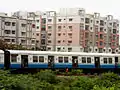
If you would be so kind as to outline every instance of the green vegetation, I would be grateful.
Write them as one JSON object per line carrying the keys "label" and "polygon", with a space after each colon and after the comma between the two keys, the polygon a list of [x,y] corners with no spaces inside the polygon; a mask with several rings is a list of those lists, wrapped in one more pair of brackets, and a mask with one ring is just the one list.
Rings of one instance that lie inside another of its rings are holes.
{"label": "green vegetation", "polygon": [[[120,78],[117,74],[111,73],[105,73],[99,76],[92,77],[82,76],[72,76],[60,77],[56,76],[56,72],[50,71],[51,70],[41,71],[35,74],[11,74],[9,73],[11,72],[7,71],[0,70],[0,90],[120,90]],[[80,71],[77,72],[80,73]],[[76,72],[78,71],[73,71]]]}
{"label": "green vegetation", "polygon": [[39,50],[41,49],[37,47],[29,49],[28,49],[24,47],[20,44],[19,45],[15,44],[11,44],[13,43],[9,44],[4,41],[5,40],[0,39],[0,49],[5,50],[5,49],[18,50]]}

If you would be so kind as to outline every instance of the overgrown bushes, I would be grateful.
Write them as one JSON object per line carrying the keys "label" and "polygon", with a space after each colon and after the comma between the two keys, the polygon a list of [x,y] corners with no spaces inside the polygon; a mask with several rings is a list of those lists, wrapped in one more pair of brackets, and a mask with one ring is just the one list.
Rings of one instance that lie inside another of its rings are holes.
{"label": "overgrown bushes", "polygon": [[[20,74],[10,74],[10,72],[8,71],[4,71],[0,70],[0,90],[120,90],[120,78],[117,74],[111,73],[105,73],[99,76],[92,78],[85,76],[75,76],[57,77],[55,74],[55,72],[49,70],[43,71],[38,72],[40,73],[35,74],[31,75],[33,74],[26,75]],[[79,73],[75,71],[70,72],[72,73],[74,72],[80,74],[81,72]]]}

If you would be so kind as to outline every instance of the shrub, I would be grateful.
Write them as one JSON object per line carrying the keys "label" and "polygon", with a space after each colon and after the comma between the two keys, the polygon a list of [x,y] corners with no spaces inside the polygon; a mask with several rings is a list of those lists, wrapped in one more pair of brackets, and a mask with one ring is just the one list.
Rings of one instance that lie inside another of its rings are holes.
{"label": "shrub", "polygon": [[53,71],[47,70],[45,71],[43,71],[39,72],[32,77],[36,78],[41,81],[45,81],[52,84],[55,83],[57,83],[57,79],[55,73]]}

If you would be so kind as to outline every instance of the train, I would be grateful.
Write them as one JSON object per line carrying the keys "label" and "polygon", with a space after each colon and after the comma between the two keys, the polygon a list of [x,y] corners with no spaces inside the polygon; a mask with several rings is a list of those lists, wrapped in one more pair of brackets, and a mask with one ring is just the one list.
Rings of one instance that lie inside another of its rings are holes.
{"label": "train", "polygon": [[0,50],[0,69],[5,69],[3,68],[12,69],[45,69],[67,69],[65,68],[72,69],[80,69],[85,70],[90,72],[95,71],[95,70],[101,72],[99,71],[109,70],[116,71],[114,70],[120,71],[120,54],[101,53],[94,53],[76,52],[66,52],[48,51],[40,51],[22,50]]}

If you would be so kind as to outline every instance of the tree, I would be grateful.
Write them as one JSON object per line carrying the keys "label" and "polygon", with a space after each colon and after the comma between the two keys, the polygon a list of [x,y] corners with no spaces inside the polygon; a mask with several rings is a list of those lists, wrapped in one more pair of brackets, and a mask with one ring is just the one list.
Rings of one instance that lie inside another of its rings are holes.
{"label": "tree", "polygon": [[1,39],[0,40],[0,49],[5,50],[7,47],[8,49],[8,44],[4,41]]}

